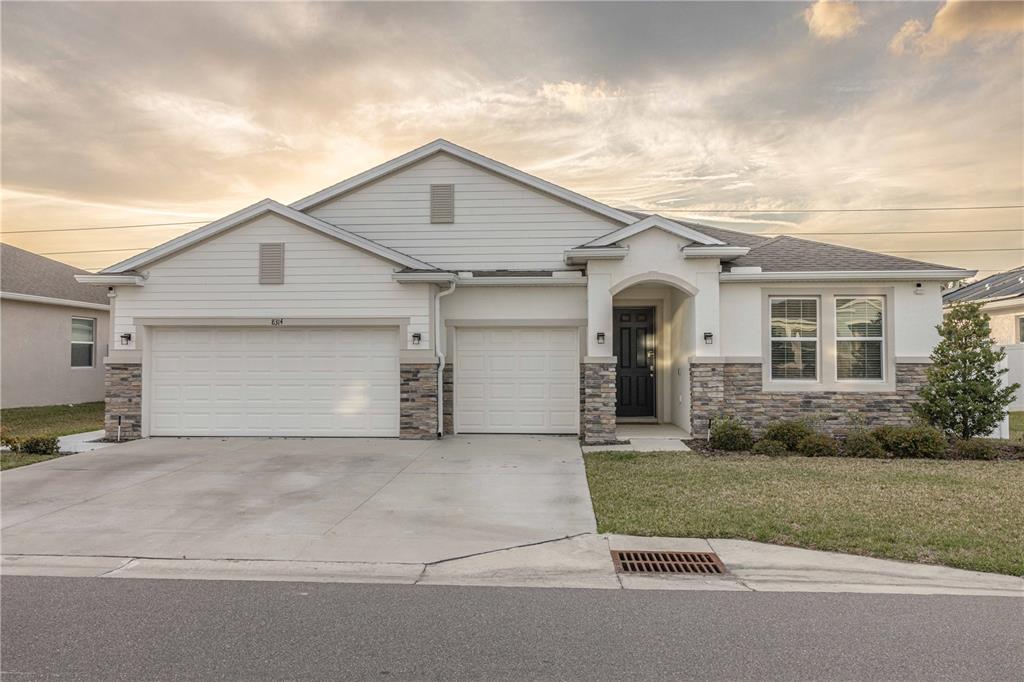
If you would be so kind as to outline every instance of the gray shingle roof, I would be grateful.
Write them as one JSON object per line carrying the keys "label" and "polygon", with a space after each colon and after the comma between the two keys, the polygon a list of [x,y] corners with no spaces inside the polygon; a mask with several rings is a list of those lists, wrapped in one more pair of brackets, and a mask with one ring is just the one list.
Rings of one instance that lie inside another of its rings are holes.
{"label": "gray shingle roof", "polygon": [[849,247],[807,240],[789,236],[779,236],[752,247],[748,254],[722,265],[726,267],[760,266],[764,272],[871,271],[936,270],[952,269],[946,266],[906,259]]}
{"label": "gray shingle roof", "polygon": [[106,290],[101,287],[80,284],[74,278],[74,274],[89,274],[85,271],[7,244],[0,244],[0,289],[4,292],[24,294],[92,303],[109,304]]}
{"label": "gray shingle roof", "polygon": [[980,301],[1003,300],[1024,297],[1024,265],[1011,270],[995,274],[973,283],[946,292],[942,297],[945,304],[963,301]]}

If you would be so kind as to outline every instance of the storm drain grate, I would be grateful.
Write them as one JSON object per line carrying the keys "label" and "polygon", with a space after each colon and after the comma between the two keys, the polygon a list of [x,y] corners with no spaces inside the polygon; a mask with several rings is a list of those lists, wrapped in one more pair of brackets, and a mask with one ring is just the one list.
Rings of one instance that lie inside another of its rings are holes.
{"label": "storm drain grate", "polygon": [[727,570],[717,554],[708,552],[637,551],[627,550],[612,550],[612,556],[616,571],[622,573],[679,574],[694,574],[713,575],[724,574]]}

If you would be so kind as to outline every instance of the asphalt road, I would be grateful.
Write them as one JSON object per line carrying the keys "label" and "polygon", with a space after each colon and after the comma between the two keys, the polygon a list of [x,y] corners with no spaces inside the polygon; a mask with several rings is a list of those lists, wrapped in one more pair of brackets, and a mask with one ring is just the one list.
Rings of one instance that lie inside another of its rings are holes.
{"label": "asphalt road", "polygon": [[157,679],[596,680],[896,680],[1019,680],[1024,674],[1024,600],[981,597],[533,589],[173,580],[3,577],[0,667],[5,679]]}

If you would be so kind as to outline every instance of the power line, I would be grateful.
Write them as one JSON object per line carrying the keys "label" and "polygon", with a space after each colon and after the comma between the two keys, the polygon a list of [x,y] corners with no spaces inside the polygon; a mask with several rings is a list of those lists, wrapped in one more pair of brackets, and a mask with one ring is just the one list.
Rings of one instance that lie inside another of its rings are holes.
{"label": "power line", "polygon": [[2,234],[48,233],[46,232],[70,232],[100,230],[121,229],[145,227],[187,225],[208,223],[210,221],[188,221],[186,222],[176,222],[126,225],[83,227],[64,228],[33,230],[4,230]]}
{"label": "power line", "polygon": [[986,252],[1024,251],[1024,248],[994,248],[990,249],[958,249],[936,250],[892,250],[882,249],[881,253],[963,253]]}
{"label": "power line", "polygon": [[956,235],[990,233],[1024,232],[1024,228],[1013,228],[1009,229],[988,229],[964,231],[936,230],[869,232],[797,232],[783,233],[776,231],[771,231],[764,233],[748,233],[757,236],[765,234],[786,234],[791,236],[812,235],[864,236],[881,235],[929,234],[945,234]]}
{"label": "power line", "polygon": [[914,211],[956,211],[1017,209],[1024,208],[1024,204],[1018,205],[959,206],[947,207],[894,207],[860,208],[792,209],[773,209],[769,210],[753,209],[707,209],[687,207],[662,210],[676,212],[723,213],[754,213],[765,214],[788,213],[827,213],[850,212],[891,212]]}

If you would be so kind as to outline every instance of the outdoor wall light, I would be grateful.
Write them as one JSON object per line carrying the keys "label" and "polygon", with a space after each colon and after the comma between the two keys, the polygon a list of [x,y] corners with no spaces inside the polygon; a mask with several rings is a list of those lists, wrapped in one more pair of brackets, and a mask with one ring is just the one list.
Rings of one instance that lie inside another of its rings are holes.
{"label": "outdoor wall light", "polygon": [[603,332],[597,332],[596,337],[597,343],[600,344],[604,344],[605,342],[605,333]]}
{"label": "outdoor wall light", "polygon": [[709,332],[705,332],[703,335],[704,340],[705,344],[709,345],[713,344],[713,333]]}
{"label": "outdoor wall light", "polygon": [[128,345],[132,338],[132,333],[124,333],[120,335],[121,345]]}
{"label": "outdoor wall light", "polygon": [[421,337],[422,339],[421,333],[416,332],[412,334],[412,344],[415,345],[419,345],[421,342]]}

